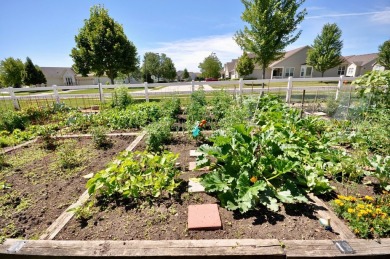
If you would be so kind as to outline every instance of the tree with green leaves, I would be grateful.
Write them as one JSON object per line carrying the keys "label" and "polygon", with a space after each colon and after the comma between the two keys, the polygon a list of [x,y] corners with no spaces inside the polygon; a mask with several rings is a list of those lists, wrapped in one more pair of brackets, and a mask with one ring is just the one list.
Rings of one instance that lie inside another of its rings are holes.
{"label": "tree with green leaves", "polygon": [[324,25],[321,33],[315,38],[314,43],[308,51],[307,54],[307,59],[306,61],[308,65],[312,66],[324,76],[325,71],[340,65],[344,61],[342,60],[341,51],[343,46],[343,42],[341,38],[342,33],[336,23],[330,24],[329,23]]}
{"label": "tree with green leaves", "polygon": [[251,74],[253,71],[255,66],[252,59],[248,56],[247,52],[244,51],[243,55],[238,59],[236,67],[236,71],[237,71],[239,75],[244,77]]}
{"label": "tree with green leaves", "polygon": [[382,66],[387,70],[390,70],[390,40],[388,40],[383,43],[383,44],[379,46],[378,63]]}
{"label": "tree with green leaves", "polygon": [[219,78],[221,69],[222,69],[222,64],[218,58],[215,53],[211,53],[208,57],[206,57],[202,63],[200,63],[198,67],[199,67],[203,77],[208,78]]}
{"label": "tree with green leaves", "polygon": [[299,38],[301,31],[295,34],[294,33],[298,26],[303,20],[306,13],[306,8],[298,12],[298,10],[305,0],[242,0],[245,10],[240,18],[250,26],[245,26],[243,31],[241,30],[236,33],[234,38],[238,45],[245,51],[253,53],[255,56],[254,60],[262,67],[262,75],[265,79],[266,68],[273,62],[283,57],[285,53],[284,50],[288,45],[294,42]]}
{"label": "tree with green leaves", "polygon": [[21,87],[23,79],[24,64],[23,63],[20,59],[15,59],[11,57],[4,59],[0,63],[0,86],[7,87]]}
{"label": "tree with green leaves", "polygon": [[36,69],[38,73],[37,74],[37,81],[38,83],[36,84],[46,84],[47,82],[47,80],[45,76],[39,66],[35,65]]}
{"label": "tree with green leaves", "polygon": [[182,75],[182,80],[187,80],[190,76],[188,70],[185,68]]}
{"label": "tree with green leaves", "polygon": [[160,55],[157,53],[150,52],[146,52],[144,55],[142,68],[144,83],[148,75],[152,75],[158,78],[160,77]]}
{"label": "tree with green leaves", "polygon": [[171,81],[175,79],[177,74],[176,69],[173,62],[171,58],[167,57],[166,54],[162,53],[160,57],[160,72],[162,77],[166,79]]}
{"label": "tree with green leaves", "polygon": [[158,82],[161,77],[162,77],[168,80],[172,80],[175,79],[176,75],[176,69],[173,62],[171,58],[167,57],[167,55],[163,53],[162,54],[150,52],[148,52],[144,54],[143,65],[142,64],[143,73],[143,77],[145,81],[145,78],[146,74],[151,75],[152,75],[156,78]]}
{"label": "tree with green leaves", "polygon": [[119,73],[128,74],[135,70],[139,62],[137,56],[137,50],[134,44],[128,40],[121,25],[112,19],[109,15],[108,10],[98,5],[96,5],[90,8],[90,18],[84,21],[84,26],[79,30],[79,34],[75,36],[76,46],[72,50],[70,55],[74,62],[73,67],[77,73],[87,76],[88,73],[93,72],[99,77],[105,75],[110,78],[112,84]]}
{"label": "tree with green leaves", "polygon": [[46,83],[46,79],[44,75],[38,66],[34,65],[32,61],[28,56],[26,59],[26,61],[24,66],[23,81],[24,85],[35,85],[39,84]]}

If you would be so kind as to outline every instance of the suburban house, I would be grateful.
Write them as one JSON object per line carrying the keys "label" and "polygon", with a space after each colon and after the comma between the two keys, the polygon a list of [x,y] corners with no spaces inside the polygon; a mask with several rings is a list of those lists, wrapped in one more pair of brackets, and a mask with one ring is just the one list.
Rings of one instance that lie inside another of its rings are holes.
{"label": "suburban house", "polygon": [[369,71],[376,70],[382,70],[383,67],[376,63],[378,56],[377,52],[372,54],[357,55],[349,56],[345,57],[346,61],[347,61],[346,76],[357,77],[362,75]]}
{"label": "suburban house", "polygon": [[[189,80],[194,80],[198,77],[201,76],[201,73],[189,72],[188,71],[190,78]],[[184,72],[183,70],[180,70],[176,72],[178,81],[181,81],[182,80],[182,76]]]}
{"label": "suburban house", "polygon": [[[79,74],[76,74],[74,70],[70,67],[41,67],[41,69],[46,78],[48,87],[54,85],[60,86],[64,86],[85,85],[97,85],[99,82],[103,84],[110,84],[110,80],[107,76],[97,77],[92,73],[85,77]],[[122,80],[120,83],[128,84],[129,82],[128,78]],[[138,83],[133,79],[131,79],[131,83]]]}
{"label": "suburban house", "polygon": [[46,84],[50,86],[52,85],[56,85],[60,86],[65,85],[75,85],[76,83],[76,74],[72,68],[68,67],[40,67],[41,71],[42,71],[46,78],[47,82]]}
{"label": "suburban house", "polygon": [[238,78],[239,75],[238,74],[235,68],[237,63],[238,59],[233,59],[231,62],[227,62],[224,66],[224,78],[228,78],[233,79]]}
{"label": "suburban house", "polygon": [[[302,78],[321,77],[323,73],[317,71],[306,63],[307,52],[310,48],[310,46],[306,46],[288,51],[285,54],[282,58],[272,63],[266,68],[265,79],[278,79],[291,77],[296,78]],[[375,70],[383,70],[384,68],[375,62],[378,56],[377,52],[372,54],[354,55],[343,57],[343,62],[341,65],[325,71],[324,77],[336,77],[342,75],[353,77],[361,76],[368,71]],[[240,78],[235,68],[238,60],[234,59],[232,61],[225,64],[224,69],[225,78],[235,79]],[[262,79],[262,68],[256,63],[253,73],[244,78],[253,78]],[[249,57],[253,58],[254,54],[250,53]]]}

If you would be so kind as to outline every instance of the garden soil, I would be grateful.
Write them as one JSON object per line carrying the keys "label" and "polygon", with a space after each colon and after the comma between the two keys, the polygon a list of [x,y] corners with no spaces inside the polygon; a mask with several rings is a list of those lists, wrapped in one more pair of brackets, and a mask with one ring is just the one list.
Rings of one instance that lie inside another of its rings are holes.
{"label": "garden soil", "polygon": [[[39,141],[19,149],[13,151],[5,156],[11,161],[22,154],[31,154],[31,159],[27,159],[25,163],[17,167],[10,165],[0,171],[0,182],[4,181],[10,188],[0,190],[0,196],[9,198],[3,206],[9,208],[0,219],[0,234],[7,237],[13,238],[36,239],[47,229],[60,214],[66,210],[68,206],[77,201],[79,197],[85,190],[86,179],[81,177],[88,174],[95,173],[107,167],[107,163],[111,161],[132,142],[136,138],[133,136],[120,136],[116,137],[110,137],[112,146],[105,150],[95,149],[90,138],[76,138],[74,149],[81,149],[88,153],[84,155],[85,159],[79,168],[74,169],[70,175],[68,171],[61,172],[55,165],[58,158],[54,151],[48,151],[44,149]],[[34,159],[34,153],[43,152],[39,159]],[[60,139],[59,142],[66,140]]]}
{"label": "garden soil", "polygon": [[[222,230],[205,230],[189,231],[187,227],[188,207],[190,205],[215,203],[219,205],[217,198],[205,193],[187,193],[188,179],[206,173],[201,171],[188,172],[188,162],[197,160],[189,155],[190,150],[195,149],[200,145],[192,139],[179,133],[165,148],[180,155],[178,165],[184,172],[181,177],[183,181],[180,187],[180,191],[178,197],[168,197],[152,202],[145,202],[136,205],[129,201],[118,200],[114,202],[107,202],[101,201],[94,208],[94,213],[92,218],[86,221],[80,221],[74,218],[70,221],[56,237],[57,240],[171,240],[194,239],[243,239],[247,238],[260,239],[269,239],[274,238],[282,240],[294,239],[303,240],[317,239],[315,240],[339,239],[338,234],[324,229],[320,224],[315,214],[316,206],[312,204],[285,204],[277,213],[268,211],[265,207],[261,207],[257,210],[243,215],[236,212],[229,211],[219,206],[219,211],[222,223]],[[145,143],[141,142],[135,149],[141,151],[145,149]]]}

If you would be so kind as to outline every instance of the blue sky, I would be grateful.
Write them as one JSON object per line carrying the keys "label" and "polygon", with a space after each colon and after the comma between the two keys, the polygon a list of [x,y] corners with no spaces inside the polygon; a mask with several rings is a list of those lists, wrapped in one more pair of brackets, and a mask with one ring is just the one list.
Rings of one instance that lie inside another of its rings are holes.
{"label": "blue sky", "polygon": [[[24,61],[28,55],[36,65],[43,66],[72,66],[72,60],[69,56],[71,49],[75,46],[74,37],[89,16],[89,8],[95,4],[103,4],[109,11],[110,16],[122,25],[129,40],[135,44],[141,57],[147,51],[163,53],[172,58],[177,70],[199,71],[198,66],[211,52],[215,52],[221,61],[225,63],[241,55],[242,51],[236,44],[232,38],[235,32],[245,26],[240,17],[244,9],[240,0],[111,0],[107,1],[83,0],[68,0],[64,1],[56,0],[0,0],[0,60],[10,57],[19,58]],[[343,33],[342,38],[344,42],[343,55],[361,54],[377,52],[379,45],[390,38],[390,0],[306,0],[304,6],[308,12],[305,20],[299,25],[303,35],[295,42],[286,49],[288,50],[312,44],[315,37],[326,23],[337,23]]]}

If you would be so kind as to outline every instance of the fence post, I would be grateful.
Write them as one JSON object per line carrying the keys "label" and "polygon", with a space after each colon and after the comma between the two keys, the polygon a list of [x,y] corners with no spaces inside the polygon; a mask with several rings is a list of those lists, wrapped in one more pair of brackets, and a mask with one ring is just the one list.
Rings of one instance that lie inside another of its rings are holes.
{"label": "fence post", "polygon": [[99,90],[99,95],[101,104],[102,103],[104,103],[104,95],[102,85],[101,83],[98,84]]}
{"label": "fence post", "polygon": [[53,89],[53,93],[57,104],[61,103],[60,102],[60,97],[59,97],[57,85],[53,85],[52,87]]}
{"label": "fence post", "polygon": [[288,80],[286,95],[286,103],[290,103],[292,90],[292,77],[290,76],[289,75]]}
{"label": "fence post", "polygon": [[240,78],[239,81],[239,91],[241,96],[243,93],[243,86],[244,82],[243,84],[243,78]]}
{"label": "fence post", "polygon": [[10,96],[13,102],[14,109],[16,110],[20,110],[19,102],[18,101],[15,95],[14,91],[12,87],[10,87],[9,86],[8,91],[10,94]]}
{"label": "fence post", "polygon": [[195,83],[193,79],[191,82],[191,92],[193,93],[195,90]]}
{"label": "fence post", "polygon": [[343,85],[343,81],[344,77],[345,76],[341,75],[339,80],[336,93],[335,100],[337,101],[339,96],[339,92],[340,92]]}
{"label": "fence post", "polygon": [[146,82],[144,82],[145,92],[145,98],[146,102],[149,102],[148,87],[148,83]]}

